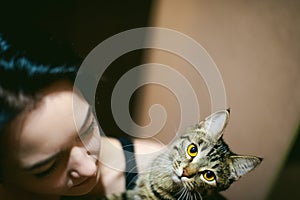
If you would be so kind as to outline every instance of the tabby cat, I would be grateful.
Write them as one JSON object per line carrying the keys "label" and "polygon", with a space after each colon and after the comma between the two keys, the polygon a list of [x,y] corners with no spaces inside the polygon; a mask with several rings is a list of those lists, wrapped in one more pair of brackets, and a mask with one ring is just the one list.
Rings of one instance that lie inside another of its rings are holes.
{"label": "tabby cat", "polygon": [[119,195],[112,195],[105,198],[112,200],[123,199],[132,199],[136,200],[145,199],[161,200],[192,199],[206,200],[211,199],[226,199],[217,192],[225,190],[235,181],[245,174],[254,169],[263,160],[255,156],[242,156],[231,152],[227,144],[223,141],[222,136],[229,119],[229,110],[223,110],[213,114],[195,126],[187,130],[185,134],[180,137],[166,152],[158,156],[152,163],[150,171],[144,174],[140,175],[135,189]]}

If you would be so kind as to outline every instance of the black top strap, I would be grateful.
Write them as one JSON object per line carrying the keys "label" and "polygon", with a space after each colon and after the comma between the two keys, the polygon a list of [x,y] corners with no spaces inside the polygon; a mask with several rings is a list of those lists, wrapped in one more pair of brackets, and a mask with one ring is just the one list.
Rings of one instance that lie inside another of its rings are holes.
{"label": "black top strap", "polygon": [[131,140],[126,138],[118,138],[122,146],[124,152],[126,163],[125,179],[126,181],[126,190],[131,189],[132,189],[135,187],[137,178],[138,178],[138,174],[135,156],[134,151],[134,146]]}

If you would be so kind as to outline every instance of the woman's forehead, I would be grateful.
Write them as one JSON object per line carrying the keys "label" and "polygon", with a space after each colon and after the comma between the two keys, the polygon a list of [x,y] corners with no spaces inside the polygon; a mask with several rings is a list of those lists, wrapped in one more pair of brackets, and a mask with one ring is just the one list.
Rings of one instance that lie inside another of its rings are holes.
{"label": "woman's forehead", "polygon": [[45,154],[51,154],[56,151],[58,151],[66,145],[72,139],[84,122],[85,117],[89,110],[89,106],[79,93],[74,93],[72,87],[66,87],[62,90],[57,84],[57,91],[53,86],[49,88],[51,92],[44,90],[43,96],[40,103],[32,110],[23,114],[22,120],[16,120],[12,128],[16,127],[16,133],[12,129],[11,133],[15,133],[10,138],[9,146],[13,148],[15,156],[22,163],[26,163],[31,162],[37,158],[35,157],[45,156]]}

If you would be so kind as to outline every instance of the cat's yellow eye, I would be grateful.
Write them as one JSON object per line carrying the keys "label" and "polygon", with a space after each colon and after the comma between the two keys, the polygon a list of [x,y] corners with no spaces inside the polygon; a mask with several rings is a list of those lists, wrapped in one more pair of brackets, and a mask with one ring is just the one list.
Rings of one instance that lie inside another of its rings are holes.
{"label": "cat's yellow eye", "polygon": [[215,180],[215,176],[214,172],[213,172],[209,170],[205,171],[203,174],[203,178],[208,181],[212,181]]}
{"label": "cat's yellow eye", "polygon": [[194,156],[195,158],[198,153],[198,149],[196,145],[194,144],[190,144],[188,147],[187,151],[188,155],[192,157],[193,158]]}

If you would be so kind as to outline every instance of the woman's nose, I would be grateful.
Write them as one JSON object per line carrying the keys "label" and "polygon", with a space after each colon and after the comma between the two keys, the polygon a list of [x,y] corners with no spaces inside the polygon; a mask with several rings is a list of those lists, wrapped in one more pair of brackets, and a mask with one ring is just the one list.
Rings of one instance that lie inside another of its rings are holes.
{"label": "woman's nose", "polygon": [[69,173],[72,178],[88,177],[95,176],[96,176],[97,173],[98,163],[97,159],[91,155],[90,154],[84,147],[78,146],[76,146],[72,148],[70,153],[69,168]]}

